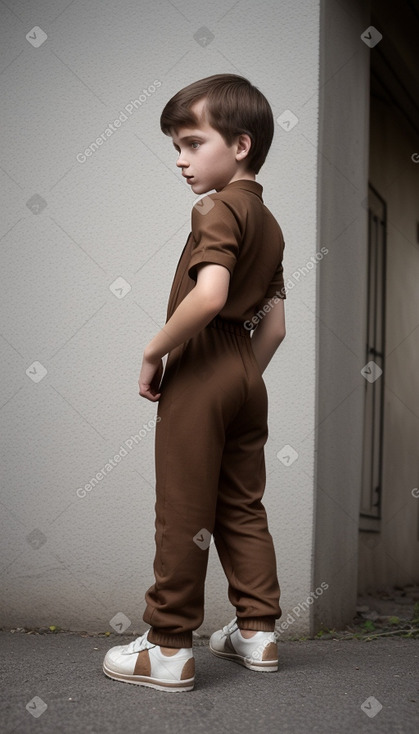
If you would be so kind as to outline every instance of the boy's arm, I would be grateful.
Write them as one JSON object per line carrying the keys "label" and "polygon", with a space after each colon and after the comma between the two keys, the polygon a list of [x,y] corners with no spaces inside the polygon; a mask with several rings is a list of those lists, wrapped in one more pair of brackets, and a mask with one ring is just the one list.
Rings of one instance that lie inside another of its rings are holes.
{"label": "boy's arm", "polygon": [[181,302],[163,328],[145,348],[138,382],[140,395],[154,402],[160,398],[161,394],[158,390],[163,372],[162,356],[189,339],[206,326],[223,307],[227,299],[230,279],[230,272],[225,266],[213,263],[203,263],[198,268],[196,285]]}
{"label": "boy's arm", "polygon": [[277,304],[272,304],[272,298],[263,300],[261,307],[262,309],[264,304],[269,302],[271,309],[266,313],[253,332],[251,342],[261,373],[263,373],[286,334],[285,322],[284,299],[278,299]]}
{"label": "boy's arm", "polygon": [[149,361],[158,361],[170,351],[189,339],[204,328],[224,306],[227,299],[230,280],[230,272],[225,266],[213,263],[204,263],[198,268],[196,285],[180,303],[171,317],[160,331],[145,348],[144,355]]}

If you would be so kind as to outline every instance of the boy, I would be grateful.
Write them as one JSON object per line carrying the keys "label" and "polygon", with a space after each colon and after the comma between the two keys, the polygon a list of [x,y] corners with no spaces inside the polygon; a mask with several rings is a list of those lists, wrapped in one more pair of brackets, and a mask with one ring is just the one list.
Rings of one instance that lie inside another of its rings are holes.
{"label": "boy", "polygon": [[[283,259],[284,242],[281,228],[262,201],[262,186],[254,180],[273,141],[273,113],[265,97],[243,77],[224,73],[205,78],[181,90],[166,104],[160,119],[162,131],[171,137],[178,154],[177,166],[196,195],[215,190],[192,207],[192,228],[179,261],[170,293],[165,326],[145,348],[139,380],[139,395],[151,401],[159,401],[155,440],[156,500],[154,583],[145,594],[147,605],[142,619],[151,627],[129,645],[113,647],[105,657],[103,671],[111,678],[167,691],[190,691],[194,688],[195,672],[191,633],[202,624],[204,613],[204,586],[211,534],[228,582],[228,596],[237,613],[233,621],[210,637],[210,650],[217,656],[240,663],[251,670],[269,672],[278,670],[275,622],[281,615],[275,553],[262,500],[266,480],[264,450],[267,437],[267,393],[262,374],[285,335]],[[164,376],[162,359],[168,353]]]}

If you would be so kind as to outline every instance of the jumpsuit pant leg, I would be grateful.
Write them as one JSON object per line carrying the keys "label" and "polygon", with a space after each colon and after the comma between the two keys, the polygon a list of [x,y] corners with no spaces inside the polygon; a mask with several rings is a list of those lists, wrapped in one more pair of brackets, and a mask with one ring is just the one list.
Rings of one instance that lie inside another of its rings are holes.
{"label": "jumpsuit pant leg", "polygon": [[204,589],[211,534],[228,580],[229,598],[236,610],[240,628],[271,630],[281,614],[274,548],[261,499],[265,485],[264,445],[267,438],[267,399],[266,388],[255,359],[248,332],[242,334],[238,325],[220,328],[220,320],[216,319],[192,339],[169,354],[162,383],[155,437],[156,500],[154,582],[146,593],[146,608],[142,619],[152,627],[147,638],[157,645],[180,647],[192,647],[192,631],[201,626],[204,616]]}
{"label": "jumpsuit pant leg", "polygon": [[283,614],[279,605],[280,589],[277,577],[276,558],[272,536],[269,531],[266,511],[261,501],[265,490],[266,476],[264,446],[268,437],[267,415],[268,407],[266,387],[254,356],[250,338],[244,345],[249,364],[255,363],[255,369],[249,368],[250,387],[248,398],[235,418],[227,428],[220,472],[214,532],[214,542],[228,582],[228,598],[236,609],[237,623],[240,629],[272,631],[275,627],[275,620]]}

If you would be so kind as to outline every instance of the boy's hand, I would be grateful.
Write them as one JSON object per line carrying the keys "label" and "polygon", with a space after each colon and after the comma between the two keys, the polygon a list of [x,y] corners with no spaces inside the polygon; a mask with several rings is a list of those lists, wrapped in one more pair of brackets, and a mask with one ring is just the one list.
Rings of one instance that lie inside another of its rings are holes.
{"label": "boy's hand", "polygon": [[144,353],[139,379],[138,381],[139,387],[139,395],[146,398],[151,401],[157,402],[162,394],[157,392],[163,372],[163,363],[161,358],[155,359],[147,358]]}

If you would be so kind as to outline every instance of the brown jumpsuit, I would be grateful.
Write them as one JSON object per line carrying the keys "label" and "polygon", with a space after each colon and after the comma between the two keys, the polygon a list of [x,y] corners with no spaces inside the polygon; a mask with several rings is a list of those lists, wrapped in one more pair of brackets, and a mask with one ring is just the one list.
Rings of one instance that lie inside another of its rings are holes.
{"label": "brown jumpsuit", "polygon": [[282,614],[274,548],[262,500],[266,478],[264,448],[268,435],[267,417],[268,407],[266,387],[252,348],[249,324],[265,297],[286,297],[282,264],[284,241],[281,228],[262,200],[262,185],[255,181],[238,180],[199,201],[192,209],[192,229],[178,263],[169,297],[167,320],[195,285],[199,263],[218,263],[228,268],[231,274],[228,298],[222,310],[205,328],[169,353],[161,385],[155,439],[156,502],[154,574],[156,583],[147,590],[143,620],[151,626],[147,639],[159,645],[179,648],[192,646],[192,632],[202,624],[204,617],[204,589],[211,534],[228,582],[228,598],[235,608],[239,628],[271,631]]}

